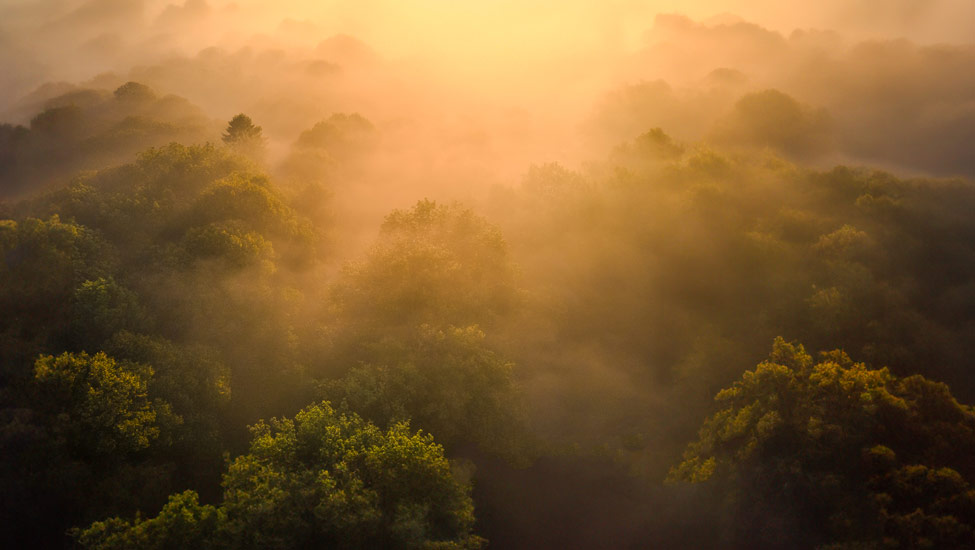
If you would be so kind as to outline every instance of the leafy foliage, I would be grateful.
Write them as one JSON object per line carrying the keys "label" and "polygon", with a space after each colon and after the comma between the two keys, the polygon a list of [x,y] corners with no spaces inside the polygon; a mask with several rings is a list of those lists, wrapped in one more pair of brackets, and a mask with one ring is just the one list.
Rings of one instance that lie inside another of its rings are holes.
{"label": "leafy foliage", "polygon": [[715,396],[720,410],[706,420],[697,440],[688,447],[682,463],[671,471],[670,480],[717,483],[728,496],[739,547],[777,547],[787,541],[807,546],[814,542],[831,548],[892,547],[968,548],[975,543],[975,493],[969,481],[975,473],[970,457],[975,448],[975,410],[956,401],[945,386],[917,375],[898,379],[886,369],[870,369],[839,351],[824,353],[816,364],[801,346],[776,339],[770,359]]}
{"label": "leafy foliage", "polygon": [[[20,221],[0,220],[0,303],[0,337],[5,343],[0,349],[2,375],[7,381],[28,379],[35,355],[45,351],[61,351],[82,335],[71,331],[78,326],[73,324],[72,305],[82,305],[88,295],[78,287],[110,275],[116,263],[110,247],[96,233],[85,227],[64,221],[55,215],[46,220],[29,218]],[[120,318],[111,322],[125,322]]]}
{"label": "leafy foliage", "polygon": [[513,308],[519,298],[514,268],[507,256],[507,246],[498,230],[469,210],[422,200],[409,211],[395,211],[386,217],[378,241],[364,261],[349,265],[332,291],[332,312],[330,362],[320,367],[325,397],[344,403],[354,411],[383,425],[411,419],[452,449],[473,446],[489,451],[513,454],[521,437],[519,403],[512,374],[512,365],[493,350],[480,326],[490,327]]}
{"label": "leafy foliage", "polygon": [[[744,96],[709,138],[725,152],[680,141],[642,122],[678,105],[674,92],[661,82],[632,86],[600,115],[636,139],[576,171],[552,163],[531,168],[519,188],[494,187],[488,202],[469,206],[425,200],[386,216],[374,245],[339,267],[331,251],[353,254],[367,229],[358,222],[365,185],[424,159],[388,156],[375,126],[360,115],[333,115],[299,135],[269,177],[262,168],[263,131],[243,114],[230,121],[222,146],[192,145],[219,133],[186,101],[131,81],[115,90],[76,90],[46,103],[29,127],[0,126],[0,194],[37,191],[31,199],[1,205],[0,261],[0,481],[7,497],[0,507],[0,546],[63,548],[65,529],[82,526],[77,541],[94,548],[478,547],[486,534],[503,547],[769,547],[880,548],[967,547],[972,537],[972,412],[934,379],[944,379],[963,401],[975,394],[971,371],[975,194],[969,181],[900,178],[867,169],[808,170],[777,157],[812,158],[830,151],[829,117],[775,90]],[[777,333],[789,333],[818,348],[840,346],[867,363],[831,351],[815,363],[799,346],[776,341],[771,359],[741,376]],[[707,411],[714,413],[670,478],[693,483],[659,484]],[[481,522],[475,526],[464,476],[474,478]],[[276,415],[295,418],[258,424],[249,447],[245,425]],[[383,119],[393,136],[413,123]],[[314,405],[293,416],[303,404],[324,398],[338,405]]]}
{"label": "leafy foliage", "polygon": [[201,506],[192,491],[172,496],[158,517],[131,522],[115,519],[95,523],[77,537],[86,548],[167,548],[174,544],[189,544],[198,548],[305,548],[311,545],[344,548],[462,549],[479,548],[483,541],[469,533],[473,524],[473,508],[465,487],[455,480],[441,448],[427,435],[411,433],[406,424],[396,424],[384,432],[357,417],[336,414],[327,402],[305,408],[294,418],[256,424],[249,452],[233,461],[224,477],[224,501],[219,507]]}
{"label": "leafy foliage", "polygon": [[770,89],[745,95],[736,102],[732,114],[718,124],[711,132],[712,139],[723,144],[740,147],[744,145],[770,148],[793,158],[814,158],[830,150],[832,145],[831,122],[828,113],[823,109],[813,109],[801,104],[793,98],[777,90]]}
{"label": "leafy foliage", "polygon": [[50,417],[53,436],[74,454],[86,456],[133,452],[147,447],[160,433],[155,425],[156,413],[147,396],[147,379],[152,376],[152,370],[144,367],[120,364],[103,353],[93,355],[65,353],[57,357],[49,356],[39,358],[35,365],[36,406]]}
{"label": "leafy foliage", "polygon": [[317,123],[310,129],[302,133],[296,142],[297,147],[309,149],[322,149],[328,151],[334,156],[340,158],[365,152],[374,147],[378,138],[376,130],[372,123],[357,113],[349,114],[337,113],[332,115],[327,119]]}
{"label": "leafy foliage", "polygon": [[217,133],[206,116],[187,100],[171,95],[160,97],[149,87],[137,82],[128,82],[111,93],[107,91],[80,89],[50,99],[43,110],[31,119],[29,127],[0,125],[0,197],[19,197],[50,187],[49,182],[56,179],[66,179],[83,169],[100,169],[117,163],[128,162],[140,151],[175,141],[190,144],[215,139]]}
{"label": "leafy foliage", "polygon": [[103,353],[65,353],[58,356],[41,356],[36,360],[33,378],[24,393],[29,397],[24,406],[0,408],[0,449],[4,457],[0,473],[7,497],[0,511],[4,520],[0,535],[5,540],[18,545],[33,541],[44,546],[58,543],[66,526],[129,506],[142,504],[153,497],[157,487],[153,480],[164,480],[168,473],[144,461],[147,451],[165,439],[172,426],[181,420],[171,413],[167,402],[149,397],[148,384],[153,373],[151,368],[141,364],[117,361]]}
{"label": "leafy foliage", "polygon": [[405,341],[388,339],[377,342],[369,359],[373,362],[354,368],[343,378],[325,383],[324,393],[327,397],[382,425],[412,420],[414,424],[436,435],[439,441],[449,448],[472,443],[486,450],[513,454],[520,442],[520,404],[511,374],[512,364],[503,360],[483,343],[486,335],[475,326],[438,330],[424,324],[416,335]]}
{"label": "leafy foliage", "polygon": [[397,210],[387,216],[382,226],[379,239],[364,261],[349,265],[343,278],[335,288],[335,302],[340,314],[361,327],[390,329],[418,326],[423,323],[464,325],[474,323],[489,325],[499,315],[513,307],[518,297],[515,282],[516,273],[508,256],[507,245],[498,229],[471,211],[456,205],[448,206],[424,199],[409,210]]}

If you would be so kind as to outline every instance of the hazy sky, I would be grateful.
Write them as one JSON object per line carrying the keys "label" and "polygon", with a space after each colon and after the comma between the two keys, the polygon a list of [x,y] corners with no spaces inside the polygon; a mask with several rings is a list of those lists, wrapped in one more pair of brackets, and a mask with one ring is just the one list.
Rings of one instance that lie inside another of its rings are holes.
{"label": "hazy sky", "polygon": [[703,0],[679,2],[656,0],[611,0],[591,1],[569,0],[417,0],[406,2],[396,0],[322,1],[283,0],[273,3],[243,0],[233,3],[245,10],[253,9],[298,18],[307,18],[324,25],[334,26],[394,48],[409,50],[452,45],[450,50],[463,49],[465,44],[474,49],[549,49],[562,51],[571,43],[579,46],[627,44],[632,47],[657,13],[683,13],[697,20],[732,14],[774,30],[787,33],[796,28],[834,29],[860,38],[902,36],[925,42],[970,41],[975,30],[975,2],[967,0],[822,0],[818,2],[770,0]]}
{"label": "hazy sky", "polygon": [[[354,0],[141,0],[0,0],[0,46],[11,29],[21,32],[47,30],[29,49],[43,50],[60,36],[84,34],[87,48],[108,47],[114,44],[151,46],[158,51],[177,51],[190,55],[207,46],[238,47],[262,35],[282,46],[312,46],[326,37],[340,32],[361,38],[387,59],[418,58],[433,64],[443,64],[473,77],[500,71],[510,76],[537,71],[540,64],[584,62],[610,54],[635,51],[645,46],[656,15],[680,13],[702,22],[732,22],[737,17],[787,36],[796,29],[835,30],[851,40],[905,37],[921,43],[970,42],[975,34],[975,0],[822,0],[818,2],[770,0],[703,0],[679,2],[658,0]],[[63,54],[80,53],[70,46],[54,50]],[[55,63],[40,53],[38,63]]]}
{"label": "hazy sky", "polygon": [[[969,75],[975,52],[975,0],[701,0],[690,2],[651,0],[275,0],[0,0],[0,112],[7,121],[26,123],[41,103],[21,99],[48,81],[106,88],[134,78],[163,92],[182,95],[219,120],[242,111],[260,115],[266,130],[287,140],[314,121],[336,111],[362,112],[378,121],[443,119],[441,125],[496,147],[516,136],[547,150],[563,150],[552,144],[578,128],[608,93],[645,82],[665,81],[660,97],[634,97],[624,119],[643,108],[640,128],[659,125],[683,139],[698,139],[741,93],[775,87],[814,107],[826,107],[843,128],[868,128],[872,135],[849,142],[865,158],[901,158],[899,151],[934,144],[940,151],[964,138],[975,111],[975,83]],[[718,93],[709,77],[716,68],[741,74],[742,86],[724,81]],[[524,143],[497,150],[497,155],[533,154]],[[341,67],[332,78],[309,70],[313,63]],[[922,167],[941,166],[943,160],[932,152]],[[324,43],[339,33],[358,39]],[[496,137],[493,141],[472,137],[479,132]],[[962,166],[963,150],[949,166]],[[627,130],[609,140],[632,138]],[[463,142],[446,129],[450,143]],[[100,73],[113,76],[93,81]]]}
{"label": "hazy sky", "polygon": [[[273,3],[245,0],[223,3],[212,1],[213,13],[227,13],[226,19],[244,22],[254,30],[272,33],[283,18],[310,22],[326,33],[344,32],[361,38],[389,57],[425,55],[447,63],[477,64],[488,70],[491,66],[515,67],[543,60],[571,58],[585,53],[625,51],[641,47],[657,13],[681,13],[700,21],[729,21],[735,16],[787,35],[795,29],[833,29],[853,39],[906,37],[919,42],[969,42],[975,34],[975,2],[967,0],[825,0],[819,2],[770,0],[701,0],[686,2],[651,0],[414,0],[407,2],[399,0],[281,0]],[[161,11],[165,1],[148,8],[149,14]]]}

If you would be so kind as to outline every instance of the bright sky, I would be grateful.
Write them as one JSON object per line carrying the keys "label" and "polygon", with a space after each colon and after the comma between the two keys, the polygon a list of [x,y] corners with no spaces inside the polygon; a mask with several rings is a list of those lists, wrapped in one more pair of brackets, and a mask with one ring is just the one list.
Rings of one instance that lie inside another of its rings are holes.
{"label": "bright sky", "polygon": [[773,0],[696,0],[680,2],[657,0],[436,0],[280,0],[273,3],[238,0],[237,4],[243,6],[249,2],[266,13],[287,14],[296,19],[306,18],[362,37],[375,44],[406,52],[431,49],[460,51],[507,50],[526,52],[564,51],[571,48],[632,46],[651,25],[655,13],[682,13],[698,20],[730,13],[785,34],[799,28],[831,29],[856,36],[877,37],[905,36],[922,42],[972,41],[975,36],[975,0],[821,0],[816,2]]}

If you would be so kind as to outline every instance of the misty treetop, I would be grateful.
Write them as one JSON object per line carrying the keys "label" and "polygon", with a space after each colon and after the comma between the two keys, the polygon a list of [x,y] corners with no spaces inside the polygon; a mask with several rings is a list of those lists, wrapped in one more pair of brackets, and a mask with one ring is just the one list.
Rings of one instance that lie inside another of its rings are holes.
{"label": "misty treetop", "polygon": [[408,210],[396,210],[386,217],[381,227],[378,241],[363,261],[349,264],[335,289],[335,301],[343,315],[347,315],[352,322],[370,324],[386,329],[429,322],[444,323],[489,323],[510,309],[517,301],[516,270],[507,252],[507,244],[497,227],[460,205],[444,205],[424,199]]}
{"label": "misty treetop", "polygon": [[228,124],[226,131],[221,136],[223,142],[236,151],[243,155],[258,159],[263,158],[266,139],[263,135],[261,126],[256,126],[249,116],[242,113],[233,117]]}
{"label": "misty treetop", "polygon": [[153,146],[160,146],[175,141],[191,144],[215,139],[215,125],[202,111],[184,98],[173,95],[159,96],[149,87],[137,82],[127,82],[112,92],[94,89],[78,89],[47,99],[43,104],[43,110],[31,118],[29,127],[0,124],[0,198],[15,197],[30,193],[38,188],[51,187],[52,181],[69,177],[81,169],[99,169],[129,160],[137,153]]}
{"label": "misty treetop", "polygon": [[[683,150],[664,134],[651,132],[618,149],[608,161],[579,173],[559,167],[539,167],[529,172],[519,193],[494,196],[492,208],[526,276],[554,282],[547,294],[554,307],[576,311],[562,327],[570,336],[635,351],[637,369],[646,357],[662,369],[690,351],[702,326],[714,327],[722,336],[749,342],[751,356],[782,329],[818,346],[837,345],[906,374],[922,362],[970,395],[966,314],[973,227],[961,210],[975,204],[975,191],[966,180],[899,179],[887,173],[840,166],[827,171],[805,170],[772,155],[728,154],[697,146]],[[634,299],[646,307],[632,307]]]}
{"label": "misty treetop", "polygon": [[422,324],[414,334],[404,338],[390,337],[369,344],[368,352],[360,356],[362,363],[339,379],[326,381],[322,394],[382,425],[407,420],[434,433],[446,448],[455,450],[474,445],[481,450],[516,458],[524,443],[521,425],[522,408],[512,373],[514,365],[501,357],[485,343],[485,334],[477,326],[437,328]]}
{"label": "misty treetop", "polygon": [[[318,265],[327,260],[320,245],[324,228],[298,213],[289,192],[273,184],[254,162],[236,154],[234,148],[172,144],[142,152],[134,163],[79,175],[64,187],[16,204],[19,219],[3,221],[4,300],[17,315],[5,316],[4,407],[7,487],[20,496],[41,488],[38,505],[54,506],[58,512],[26,521],[32,507],[4,509],[5,517],[18,518],[5,535],[9,540],[57,542],[64,527],[109,514],[155,507],[164,488],[191,482],[212,495],[221,452],[241,437],[232,427],[243,419],[292,408],[287,404],[310,398],[317,382],[335,388],[347,409],[364,411],[398,435],[414,416],[422,426],[437,430],[454,447],[473,443],[493,452],[510,452],[512,434],[520,434],[517,398],[510,376],[511,365],[482,344],[485,335],[474,325],[458,330],[447,323],[478,318],[483,303],[508,301],[491,297],[456,305],[449,298],[477,288],[466,272],[485,282],[497,279],[486,273],[505,272],[504,243],[497,230],[468,210],[421,201],[414,214],[392,213],[377,251],[407,258],[428,248],[446,261],[421,268],[431,276],[407,283],[409,288],[445,297],[426,301],[429,311],[415,318],[412,305],[377,295],[369,307],[348,308],[327,283],[301,291],[296,284],[304,278],[318,279]],[[472,519],[469,500],[424,491],[413,491],[439,507],[459,499],[458,519],[449,521],[425,504],[390,511],[393,535],[374,533],[375,512],[363,508],[359,538],[379,537],[413,548],[426,538],[469,533]],[[364,366],[343,378],[308,378],[309,363],[348,360],[345,370],[365,361],[394,374],[393,392],[378,396],[395,404],[390,412],[374,412],[362,382],[376,376]],[[71,366],[81,389],[61,384],[57,392],[86,396],[80,403],[31,397],[57,372],[42,355],[33,381],[29,366],[38,355],[67,349],[79,354],[73,363],[63,354],[55,365]],[[53,473],[76,463],[93,473],[71,481],[68,498],[43,497],[62,478],[23,476],[32,464],[44,464]],[[323,349],[311,327],[340,325],[349,342],[361,351],[329,358],[311,355]],[[381,334],[386,322],[365,313],[376,306],[400,308],[394,317],[405,332],[397,341]],[[112,432],[140,435],[128,455],[116,449],[110,459],[83,447],[112,448]],[[350,527],[351,511],[367,502],[357,498],[327,514],[335,524]],[[372,293],[395,282],[352,276],[361,292]],[[151,100],[146,89],[127,85],[118,94],[136,102]],[[53,420],[63,408],[85,429],[61,429]],[[290,527],[263,536],[238,525],[238,537],[282,537]],[[124,394],[112,377],[134,381],[136,394]],[[85,505],[74,497],[91,490],[103,496]],[[225,531],[206,534],[207,545],[221,545]],[[457,547],[477,547],[479,539],[465,535]],[[116,394],[123,410],[102,412]],[[419,323],[422,319],[446,324],[441,332]],[[138,486],[139,475],[154,475],[157,483]],[[305,291],[317,297],[325,307],[310,307]],[[423,235],[429,242],[415,249],[411,235]],[[85,424],[87,411],[91,411],[102,425]],[[376,270],[387,262],[381,254],[371,262]],[[427,350],[444,348],[439,358],[427,357]],[[444,314],[459,305],[464,313],[458,317]],[[423,528],[424,517],[432,512],[434,525]],[[129,495],[109,502],[113,490]],[[453,255],[467,264],[459,273]],[[310,540],[323,535],[310,526]],[[503,295],[512,294],[499,278]],[[90,377],[104,372],[105,382]],[[419,345],[415,355],[404,350]]]}

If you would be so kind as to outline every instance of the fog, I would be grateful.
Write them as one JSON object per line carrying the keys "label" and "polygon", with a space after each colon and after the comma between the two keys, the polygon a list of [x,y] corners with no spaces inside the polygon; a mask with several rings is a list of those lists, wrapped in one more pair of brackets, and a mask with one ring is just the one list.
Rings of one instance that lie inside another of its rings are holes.
{"label": "fog", "polygon": [[[0,0],[0,457],[0,478],[16,496],[0,512],[0,544],[117,549],[147,536],[155,517],[169,496],[190,489],[233,524],[180,544],[199,547],[251,547],[235,537],[272,526],[283,549],[321,542],[279,518],[253,520],[240,504],[228,460],[261,455],[261,419],[290,417],[323,399],[386,430],[403,421],[432,435],[458,488],[458,548],[476,548],[481,535],[495,548],[865,548],[882,539],[963,549],[975,525],[961,508],[973,471],[975,413],[965,403],[975,400],[970,358],[975,354],[975,221],[975,4],[970,0],[695,1],[391,0]],[[148,425],[134,450],[105,453],[129,433],[114,426],[63,425],[93,408],[65,408],[86,392],[45,387],[49,360],[101,369],[97,351],[114,358],[145,404],[125,425]],[[382,520],[389,537],[430,535],[421,515]],[[907,539],[915,509],[925,512],[923,540]],[[830,387],[827,373],[850,377]]]}
{"label": "fog", "polygon": [[[813,5],[777,2],[699,2],[677,5],[660,2],[419,2],[224,2],[191,0],[181,3],[112,0],[27,2],[7,0],[2,8],[2,54],[6,76],[0,90],[4,120],[25,124],[43,102],[66,85],[109,89],[131,79],[186,98],[220,121],[242,111],[256,119],[281,151],[301,131],[334,112],[358,112],[416,147],[453,150],[450,159],[488,167],[486,176],[510,180],[533,162],[552,160],[575,164],[655,125],[687,141],[703,139],[742,94],[775,87],[804,104],[828,110],[841,137],[834,146],[837,158],[889,165],[920,173],[971,174],[974,168],[960,144],[970,135],[973,49],[970,40],[975,8],[966,0],[871,2],[830,1]],[[602,114],[612,119],[613,101],[645,104],[625,125],[609,119],[604,143],[592,144],[592,119]],[[641,96],[633,86],[655,85]]]}

